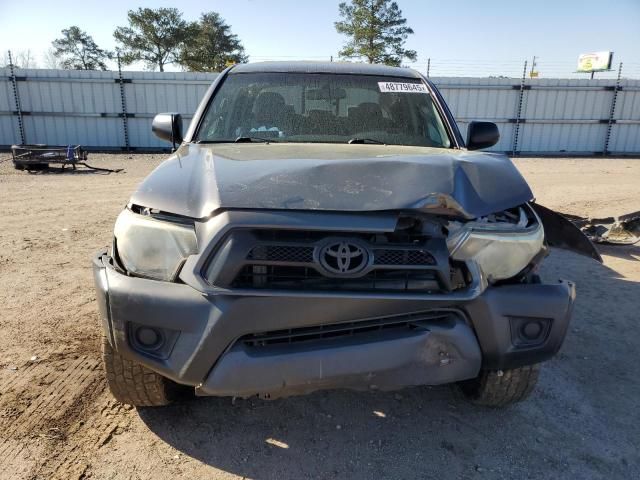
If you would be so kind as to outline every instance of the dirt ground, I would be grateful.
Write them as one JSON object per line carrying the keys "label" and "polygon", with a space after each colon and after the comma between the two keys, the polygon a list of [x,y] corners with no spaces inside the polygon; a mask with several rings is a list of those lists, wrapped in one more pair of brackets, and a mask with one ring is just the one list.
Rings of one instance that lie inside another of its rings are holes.
{"label": "dirt ground", "polygon": [[[231,478],[277,479],[294,478],[640,478],[640,378],[638,371],[640,344],[640,247],[603,247],[604,265],[570,253],[553,252],[543,267],[543,279],[570,278],[577,283],[578,295],[573,322],[560,355],[544,365],[539,385],[530,400],[503,411],[472,407],[448,387],[407,389],[398,393],[325,392],[270,402],[257,400],[199,399],[163,409],[134,410],[115,403],[105,389],[99,354],[99,321],[90,266],[92,254],[110,242],[114,220],[138,182],[160,162],[163,155],[90,155],[91,164],[125,168],[123,173],[31,174],[14,171],[11,162],[0,163],[0,479],[64,478],[120,479]],[[529,181],[540,203],[567,213],[589,216],[617,215],[640,209],[640,159],[518,159],[515,163]]]}

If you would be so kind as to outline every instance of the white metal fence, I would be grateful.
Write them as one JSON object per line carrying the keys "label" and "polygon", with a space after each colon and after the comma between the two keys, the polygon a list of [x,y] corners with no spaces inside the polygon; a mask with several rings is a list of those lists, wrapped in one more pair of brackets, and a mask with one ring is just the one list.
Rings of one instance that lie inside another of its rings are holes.
{"label": "white metal fence", "polygon": [[[91,149],[147,149],[168,148],[151,134],[150,123],[156,112],[179,111],[188,123],[205,91],[217,74],[182,72],[110,72],[33,69],[16,69],[0,68],[0,149],[16,143],[41,143],[53,145],[80,144]],[[494,121],[500,126],[501,140],[492,150],[520,154],[640,154],[640,80],[592,80],[431,77],[446,99],[464,134],[470,120]]]}
{"label": "white metal fence", "polygon": [[[206,90],[217,74],[173,72],[123,72],[122,77],[116,72],[33,69],[16,69],[12,78],[10,69],[0,69],[0,147],[17,143],[42,143],[54,145],[79,144],[94,149],[144,149],[163,148],[167,145],[152,135],[150,128],[152,118],[157,113],[168,111],[181,112],[186,121],[190,120]],[[14,85],[18,92],[18,104],[14,90]]]}

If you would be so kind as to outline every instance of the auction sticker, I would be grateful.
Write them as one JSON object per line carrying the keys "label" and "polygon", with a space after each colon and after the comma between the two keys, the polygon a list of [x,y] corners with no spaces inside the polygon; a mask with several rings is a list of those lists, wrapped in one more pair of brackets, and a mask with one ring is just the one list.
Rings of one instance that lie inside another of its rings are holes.
{"label": "auction sticker", "polygon": [[424,84],[420,83],[412,83],[390,82],[378,82],[379,88],[381,92],[408,93],[419,93],[428,94],[429,92],[427,88]]}

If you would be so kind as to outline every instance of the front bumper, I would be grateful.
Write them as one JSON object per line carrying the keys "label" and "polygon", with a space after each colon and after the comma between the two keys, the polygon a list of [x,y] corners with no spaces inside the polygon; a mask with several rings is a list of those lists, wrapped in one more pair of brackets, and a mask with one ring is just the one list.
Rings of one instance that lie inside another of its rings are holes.
{"label": "front bumper", "polygon": [[[410,385],[449,383],[475,377],[481,368],[494,369],[512,368],[547,360],[559,350],[567,330],[576,291],[572,283],[507,285],[490,287],[473,299],[419,298],[404,299],[337,296],[233,295],[203,293],[186,284],[163,282],[126,276],[114,269],[105,251],[94,257],[93,269],[98,301],[107,337],[116,351],[179,383],[196,387],[198,394],[243,397],[258,394],[271,398],[329,388],[392,389]],[[433,311],[451,311],[455,320],[444,324],[427,322],[411,333],[379,333],[344,339],[251,349],[238,340],[242,337],[260,332],[277,331]],[[162,347],[151,351],[141,348],[135,338],[136,328],[151,327],[162,334]],[[528,321],[543,325],[538,343],[522,342],[518,332]]]}

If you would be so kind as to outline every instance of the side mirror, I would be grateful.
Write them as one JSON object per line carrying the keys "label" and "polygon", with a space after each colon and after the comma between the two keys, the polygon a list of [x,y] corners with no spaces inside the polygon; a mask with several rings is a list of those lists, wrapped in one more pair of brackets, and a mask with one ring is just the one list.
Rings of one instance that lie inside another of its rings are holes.
{"label": "side mirror", "polygon": [[476,150],[490,147],[496,144],[500,138],[498,127],[494,123],[488,122],[481,122],[473,121],[468,125],[467,136],[467,140],[466,145],[468,150]]}
{"label": "side mirror", "polygon": [[152,132],[159,138],[171,142],[175,148],[176,144],[181,143],[183,139],[182,134],[182,119],[180,113],[162,113],[155,116],[152,123]]}

